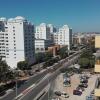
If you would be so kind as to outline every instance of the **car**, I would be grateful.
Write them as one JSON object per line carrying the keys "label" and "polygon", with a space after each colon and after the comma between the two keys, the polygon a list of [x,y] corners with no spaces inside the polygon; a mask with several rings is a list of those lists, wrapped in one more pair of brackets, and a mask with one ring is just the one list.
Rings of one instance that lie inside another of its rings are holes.
{"label": "car", "polygon": [[78,90],[73,90],[73,95],[80,95],[78,96],[82,95],[82,92]]}
{"label": "car", "polygon": [[64,92],[60,95],[63,96],[66,98],[69,98],[69,95],[66,93]]}
{"label": "car", "polygon": [[76,89],[76,90],[80,90],[84,91],[85,90],[84,87],[80,87],[79,85]]}
{"label": "car", "polygon": [[80,87],[87,88],[88,86],[88,84],[84,83],[83,83],[78,86]]}
{"label": "car", "polygon": [[86,79],[81,79],[80,82],[83,83],[88,83],[88,80]]}
{"label": "car", "polygon": [[55,91],[55,95],[60,96],[61,96],[62,93],[59,91]]}

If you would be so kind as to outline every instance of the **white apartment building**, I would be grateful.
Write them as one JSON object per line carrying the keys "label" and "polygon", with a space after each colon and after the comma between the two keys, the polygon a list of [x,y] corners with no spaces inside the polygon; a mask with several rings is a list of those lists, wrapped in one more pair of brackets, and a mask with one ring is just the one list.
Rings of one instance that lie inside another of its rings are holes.
{"label": "white apartment building", "polygon": [[52,33],[56,32],[56,28],[51,24],[49,24],[46,26],[50,29],[50,33]]}
{"label": "white apartment building", "polygon": [[46,39],[44,40],[49,39],[50,39],[50,28],[48,27],[47,26],[45,23],[42,23],[38,26],[36,26],[36,30],[35,37],[37,39]]}
{"label": "white apartment building", "polygon": [[53,45],[52,41],[51,40],[39,39],[35,39],[35,53],[41,52],[45,52],[48,48],[49,46]]}
{"label": "white apartment building", "polygon": [[47,46],[51,46],[53,44],[53,40],[51,38],[51,34],[53,31],[53,25],[51,24],[47,25],[44,23],[42,23],[38,26],[36,26],[35,40],[35,53],[41,52],[45,52],[45,50],[49,47]]}
{"label": "white apartment building", "polygon": [[15,17],[17,18],[11,18],[7,20],[6,18],[0,18],[0,56],[2,56],[3,60],[5,60],[7,63],[11,68],[15,68],[17,67],[17,63],[20,61],[22,61],[27,60],[29,64],[35,63],[34,62],[34,50],[35,52],[34,43],[34,26],[30,23],[24,18],[20,16]]}
{"label": "white apartment building", "polygon": [[64,25],[63,27],[59,28],[59,31],[55,33],[54,34],[54,43],[56,44],[63,45],[67,45],[68,47],[68,49],[70,49],[72,44],[72,29],[69,28],[68,25]]}

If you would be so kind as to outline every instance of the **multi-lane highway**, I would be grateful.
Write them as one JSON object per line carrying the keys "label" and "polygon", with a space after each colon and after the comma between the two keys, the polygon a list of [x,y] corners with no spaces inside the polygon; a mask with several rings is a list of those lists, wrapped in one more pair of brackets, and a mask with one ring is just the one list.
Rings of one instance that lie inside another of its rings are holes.
{"label": "multi-lane highway", "polygon": [[74,60],[79,58],[77,57],[79,56],[76,56],[74,57],[67,62],[66,62],[61,66],[63,67],[61,67],[54,72],[49,75],[46,79],[42,81],[38,84],[37,85],[36,87],[32,89],[29,93],[25,94],[21,99],[18,100],[34,100],[34,99],[45,87],[46,86],[48,85],[48,79],[50,83],[52,81],[56,78],[56,76],[60,74],[60,69],[65,68],[72,64],[73,62],[74,64]]}
{"label": "multi-lane highway", "polygon": [[[64,60],[63,64],[58,69],[53,72],[45,79],[36,84],[36,86],[32,88],[29,92],[24,95],[19,99],[16,100],[34,100],[34,98],[36,98],[39,93],[47,86],[49,82],[51,82],[55,79],[58,74],[60,74],[60,69],[63,68],[67,67],[75,62],[75,60],[77,60],[81,52],[76,52],[78,53],[75,53],[69,57],[68,56],[67,60]],[[37,81],[42,79],[48,72],[48,70],[46,70],[46,71],[35,76],[34,76],[28,80],[28,82],[24,84],[20,87],[18,89],[18,94],[22,93],[22,92],[33,84]],[[16,96],[15,89],[14,91],[2,99],[0,99],[1,100],[14,100]],[[59,63],[58,64],[59,66]]]}
{"label": "multi-lane highway", "polygon": [[[37,75],[33,76],[26,81],[22,86],[18,87],[17,92],[17,94],[19,94],[29,87],[30,86],[39,80],[40,80],[49,72],[45,71],[44,72],[36,74]],[[13,100],[16,96],[16,91],[15,90],[13,91],[9,94],[3,98],[1,99],[0,100]]]}

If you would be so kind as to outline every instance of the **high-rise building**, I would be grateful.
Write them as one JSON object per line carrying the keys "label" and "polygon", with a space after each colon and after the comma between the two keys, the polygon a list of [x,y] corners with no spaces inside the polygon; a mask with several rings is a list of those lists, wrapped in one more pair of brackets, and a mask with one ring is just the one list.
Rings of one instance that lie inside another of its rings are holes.
{"label": "high-rise building", "polygon": [[55,28],[52,24],[48,24],[47,27],[50,28],[50,33],[53,33],[57,31],[56,26]]}
{"label": "high-rise building", "polygon": [[95,67],[95,74],[96,72],[98,76],[95,87],[95,96],[97,97],[96,100],[100,100],[100,35],[96,35],[95,38],[95,48],[97,49],[97,53]]}
{"label": "high-rise building", "polygon": [[70,49],[72,44],[72,29],[67,26],[69,25],[64,25],[63,27],[59,28],[59,31],[55,33],[54,34],[54,43],[60,45],[67,45],[68,47],[68,49]]}
{"label": "high-rise building", "polygon": [[44,40],[49,39],[50,39],[50,28],[48,27],[47,26],[45,23],[42,23],[38,26],[36,26],[36,30],[35,37],[37,39],[46,39]]}
{"label": "high-rise building", "polygon": [[36,26],[35,40],[35,53],[41,52],[45,52],[46,49],[47,51],[48,46],[54,45],[53,44],[53,40],[51,38],[51,34],[53,31],[53,26],[51,24],[47,25],[44,23],[42,23],[38,26]]}
{"label": "high-rise building", "polygon": [[32,64],[34,61],[34,50],[35,52],[34,45],[34,25],[30,23],[24,18],[20,16],[15,17],[17,18],[11,18],[7,20],[6,18],[0,18],[0,55],[7,63],[11,68],[15,68],[17,67],[17,63],[20,61],[22,61],[27,60],[29,64]]}

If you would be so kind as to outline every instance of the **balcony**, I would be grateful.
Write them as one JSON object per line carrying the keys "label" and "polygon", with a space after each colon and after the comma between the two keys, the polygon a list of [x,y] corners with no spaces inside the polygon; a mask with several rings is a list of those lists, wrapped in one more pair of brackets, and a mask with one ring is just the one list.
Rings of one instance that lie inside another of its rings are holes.
{"label": "balcony", "polygon": [[100,77],[99,77],[96,82],[95,87],[95,95],[96,97],[100,97]]}

